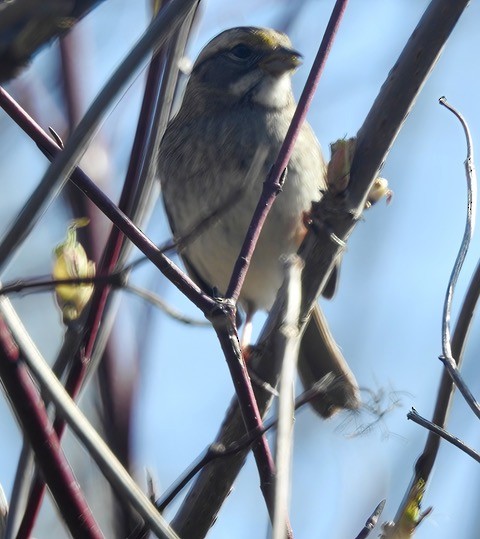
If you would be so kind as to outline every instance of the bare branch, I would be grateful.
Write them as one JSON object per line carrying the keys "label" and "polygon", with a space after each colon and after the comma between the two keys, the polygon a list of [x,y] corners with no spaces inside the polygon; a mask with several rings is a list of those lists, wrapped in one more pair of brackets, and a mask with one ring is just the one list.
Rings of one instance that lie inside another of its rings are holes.
{"label": "bare branch", "polygon": [[101,437],[88,421],[72,400],[51,370],[29,337],[16,313],[6,298],[0,298],[0,305],[2,314],[6,319],[26,362],[43,390],[54,404],[58,412],[65,420],[83,444],[87,447],[90,454],[113,487],[122,493],[143,518],[148,522],[154,532],[163,537],[175,539],[176,535],[152,505],[148,499],[118,461]]}
{"label": "bare branch", "polygon": [[293,117],[277,158],[264,184],[261,196],[256,208],[250,225],[239,255],[233,270],[231,279],[226,292],[226,297],[236,301],[239,296],[261,230],[272,205],[283,184],[282,177],[285,172],[297,138],[318,84],[330,50],[347,4],[348,0],[336,0],[321,43]]}
{"label": "bare branch", "polygon": [[[302,278],[302,320],[306,319],[341,250],[341,246],[330,239],[332,230],[343,242],[348,238],[365,204],[370,188],[418,93],[433,67],[448,37],[469,1],[433,0],[416,28],[382,88],[370,112],[358,134],[357,146],[351,173],[351,182],[343,198],[349,199],[345,212],[339,211],[340,202],[325,194],[319,206],[320,223],[329,223],[310,230],[299,253],[306,262]],[[198,475],[173,522],[174,527],[182,537],[203,536],[207,533],[246,458],[244,453],[212,463]],[[260,378],[265,380],[272,386],[276,385],[280,366],[276,363],[273,335],[281,324],[283,299],[280,292],[268,319],[251,362]],[[216,439],[217,443],[228,445],[242,436],[245,431],[236,402],[233,402]],[[262,415],[267,410],[271,400],[271,393],[256,388],[256,393]]]}
{"label": "bare branch", "polygon": [[467,203],[466,222],[464,234],[448,285],[444,304],[442,322],[442,348],[443,354],[440,358],[452,378],[467,402],[479,419],[480,417],[480,405],[475,399],[460,375],[459,371],[453,358],[451,349],[450,326],[451,309],[454,291],[458,278],[469,248],[473,234],[475,224],[477,193],[477,184],[474,157],[473,143],[468,125],[463,116],[442,97],[438,102],[452,112],[459,120],[464,130],[467,144],[467,157],[465,162],[465,166],[467,182]]}
{"label": "bare branch", "polygon": [[359,533],[355,539],[365,539],[371,532],[375,527],[383,511],[386,501],[387,500],[382,500],[377,506],[372,514],[366,522],[364,527],[360,533]]}
{"label": "bare branch", "polygon": [[296,369],[300,346],[299,319],[301,300],[301,279],[302,261],[296,256],[292,256],[285,261],[286,299],[286,307],[284,323],[278,335],[278,354],[283,357],[279,385],[278,417],[275,464],[277,473],[276,474],[272,539],[285,539],[287,532],[285,528],[285,523],[288,519],[291,475],[291,463],[293,444],[294,401],[294,385]]}
{"label": "bare branch", "polygon": [[[102,539],[103,535],[86,502],[79,486],[62,450],[57,436],[53,431],[45,408],[39,397],[38,392],[23,362],[22,355],[6,323],[2,312],[0,319],[0,374],[3,386],[10,401],[24,433],[33,448],[38,463],[56,503],[59,508],[72,536],[76,538]],[[2,302],[8,301],[3,298]]]}
{"label": "bare branch", "polygon": [[480,454],[468,446],[458,438],[452,435],[445,430],[419,415],[417,411],[413,408],[407,415],[407,418],[424,427],[446,440],[463,451],[479,463],[480,461]]}
{"label": "bare branch", "polygon": [[150,26],[107,83],[71,136],[63,151],[51,165],[36,189],[0,242],[0,270],[3,270],[18,246],[19,246],[36,224],[49,203],[57,196],[73,171],[76,163],[83,154],[88,144],[93,137],[101,119],[107,108],[134,71],[140,64],[153,47],[160,47],[176,29],[181,20],[185,17],[194,4],[196,0],[171,0],[160,15],[153,20]]}

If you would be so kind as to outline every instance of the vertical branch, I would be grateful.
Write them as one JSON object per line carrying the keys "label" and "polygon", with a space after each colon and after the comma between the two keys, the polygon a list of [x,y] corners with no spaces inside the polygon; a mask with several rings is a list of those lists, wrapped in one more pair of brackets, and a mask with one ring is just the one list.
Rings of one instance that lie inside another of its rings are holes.
{"label": "vertical branch", "polygon": [[[446,368],[443,373],[437,397],[432,424],[441,430],[446,424],[448,412],[453,398],[455,382],[472,409],[479,416],[480,408],[460,376],[458,369],[462,358],[463,350],[474,309],[478,300],[480,276],[480,263],[477,267],[461,309],[456,329],[452,341],[450,339],[450,320],[452,300],[455,286],[472,237],[475,219],[476,201],[476,177],[473,159],[473,147],[468,127],[462,116],[446,102],[445,98],[441,98],[440,103],[456,115],[463,126],[467,142],[467,158],[465,162],[467,181],[467,200],[466,225],[460,248],[449,281],[443,309],[442,326],[442,344],[443,356],[439,356]],[[418,512],[425,488],[437,456],[440,444],[439,434],[432,429],[428,436],[424,449],[416,463],[413,477],[393,522],[384,526],[384,537],[394,537],[394,534],[405,527],[415,529],[424,517]],[[411,506],[417,506],[418,511],[412,515]],[[409,414],[409,420],[420,417]]]}
{"label": "vertical branch", "polygon": [[285,261],[285,281],[287,290],[286,296],[285,318],[278,336],[278,350],[279,356],[283,357],[279,385],[278,418],[276,450],[276,475],[272,539],[286,539],[285,521],[289,513],[289,505],[291,474],[291,464],[293,444],[294,398],[294,387],[296,368],[300,345],[299,319],[301,302],[301,272],[303,264],[298,256],[294,255]]}

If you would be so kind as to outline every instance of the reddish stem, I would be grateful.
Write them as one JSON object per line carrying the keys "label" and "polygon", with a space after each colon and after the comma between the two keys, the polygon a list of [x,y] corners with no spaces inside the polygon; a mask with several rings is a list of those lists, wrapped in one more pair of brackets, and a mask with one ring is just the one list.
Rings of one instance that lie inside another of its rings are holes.
{"label": "reddish stem", "polygon": [[256,245],[264,223],[274,201],[281,188],[281,177],[288,164],[297,138],[312,100],[341,20],[347,5],[348,0],[337,0],[333,10],[318,51],[285,138],[275,162],[264,184],[261,196],[256,208],[239,256],[236,262],[226,294],[226,297],[236,302],[240,294],[250,263]]}
{"label": "reddish stem", "polygon": [[[119,209],[127,214],[131,211],[130,203],[137,189],[141,171],[142,157],[149,133],[149,121],[152,117],[155,105],[155,97],[161,76],[163,58],[158,54],[152,61],[148,72],[145,90],[128,168],[119,203]],[[74,400],[81,388],[86,375],[111,288],[107,286],[95,288],[92,299],[89,314],[85,324],[85,334],[83,344],[74,360],[65,385],[67,391]],[[117,227],[113,226],[108,239],[98,270],[99,275],[109,275],[115,270],[125,236]],[[32,530],[45,492],[45,482],[37,475],[30,494],[21,529]],[[54,430],[60,440],[63,436],[66,424],[62,418],[57,417],[54,422]]]}
{"label": "reddish stem", "polygon": [[[204,313],[211,311],[215,306],[215,302],[203,293],[200,288],[160,251],[156,245],[146,236],[126,216],[98,187],[80,168],[76,167],[72,173],[71,180],[129,239],[182,293]],[[22,109],[4,89],[0,86],[0,105],[11,117],[32,139],[49,159],[53,159],[60,149],[38,124]]]}
{"label": "reddish stem", "polygon": [[[18,349],[3,318],[0,316],[0,375],[6,392],[24,432],[35,454],[36,460],[48,485],[54,499],[73,537],[89,539],[102,539],[103,535],[90,510],[81,492],[80,488],[60,446],[59,439],[53,431],[45,407],[21,357]],[[30,533],[26,536],[21,530],[17,537],[30,537]]]}

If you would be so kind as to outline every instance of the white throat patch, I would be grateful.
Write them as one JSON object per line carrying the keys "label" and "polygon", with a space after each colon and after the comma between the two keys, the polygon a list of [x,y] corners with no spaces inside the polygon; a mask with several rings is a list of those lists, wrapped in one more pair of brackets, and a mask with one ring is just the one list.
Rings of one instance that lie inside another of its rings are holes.
{"label": "white throat patch", "polygon": [[280,77],[276,77],[265,75],[260,83],[255,90],[253,98],[253,101],[270,108],[283,108],[288,104],[291,92],[291,79],[289,73],[283,73]]}
{"label": "white throat patch", "polygon": [[269,108],[282,108],[287,105],[290,99],[291,89],[291,79],[289,73],[283,73],[280,77],[276,77],[256,71],[248,74],[229,86],[229,93],[239,97],[243,96],[253,88],[252,100],[257,103]]}

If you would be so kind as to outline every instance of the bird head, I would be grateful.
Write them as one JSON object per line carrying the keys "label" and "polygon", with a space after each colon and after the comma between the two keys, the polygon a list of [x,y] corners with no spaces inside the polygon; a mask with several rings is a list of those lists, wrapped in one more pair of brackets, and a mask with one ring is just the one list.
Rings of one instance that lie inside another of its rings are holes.
{"label": "bird head", "polygon": [[294,103],[291,88],[291,74],[301,63],[301,54],[293,49],[289,38],[284,34],[271,29],[248,27],[239,27],[224,31],[209,42],[201,52],[193,67],[186,94],[191,99],[196,96],[201,99],[208,95],[213,99],[219,99],[223,102],[228,101],[233,103],[247,101],[271,109],[279,109]]}

